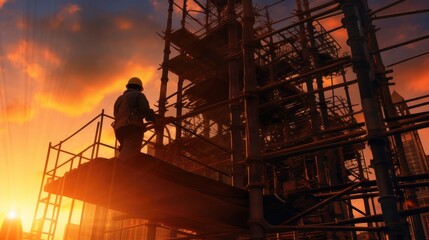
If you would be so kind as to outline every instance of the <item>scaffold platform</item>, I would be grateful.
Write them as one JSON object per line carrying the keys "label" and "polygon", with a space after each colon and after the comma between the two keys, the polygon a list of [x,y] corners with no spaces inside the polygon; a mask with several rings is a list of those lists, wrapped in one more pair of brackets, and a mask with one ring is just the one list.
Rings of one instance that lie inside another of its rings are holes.
{"label": "scaffold platform", "polygon": [[[96,158],[68,172],[63,176],[45,185],[44,191],[77,199],[111,209],[123,212],[133,218],[150,219],[173,227],[193,230],[203,233],[209,233],[227,231],[236,231],[240,232],[247,231],[248,207],[248,195],[247,191],[189,172],[144,153],[129,161],[122,161],[117,158]],[[271,201],[267,200],[271,209],[275,208]]]}

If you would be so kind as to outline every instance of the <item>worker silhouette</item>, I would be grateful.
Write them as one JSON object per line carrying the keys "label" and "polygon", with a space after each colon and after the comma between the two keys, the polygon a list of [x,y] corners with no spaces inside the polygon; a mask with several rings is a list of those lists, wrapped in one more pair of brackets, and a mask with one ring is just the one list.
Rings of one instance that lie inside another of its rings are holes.
{"label": "worker silhouette", "polygon": [[140,152],[144,134],[146,127],[144,120],[151,122],[155,121],[155,116],[154,111],[150,108],[149,103],[145,95],[142,93],[143,89],[142,81],[136,77],[131,77],[126,86],[126,90],[122,95],[118,97],[114,105],[114,116],[115,120],[112,125],[114,129],[116,137],[120,144],[119,149],[119,158],[124,160],[129,159],[136,155]]}

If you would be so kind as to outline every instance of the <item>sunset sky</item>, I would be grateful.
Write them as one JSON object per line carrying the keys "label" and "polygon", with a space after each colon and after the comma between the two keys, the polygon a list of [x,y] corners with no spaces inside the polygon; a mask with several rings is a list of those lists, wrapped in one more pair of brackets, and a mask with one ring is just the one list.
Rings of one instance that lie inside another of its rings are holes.
{"label": "sunset sky", "polygon": [[[144,81],[145,91],[153,108],[158,98],[160,73],[159,66],[162,61],[163,41],[157,34],[165,30],[168,0],[147,0],[39,1],[13,0],[0,0],[0,162],[0,223],[10,210],[17,211],[23,222],[24,230],[29,231],[36,203],[49,142],[57,143],[71,134],[105,109],[107,114],[112,115],[112,106],[117,96],[122,93],[127,79],[133,76],[138,76]],[[381,48],[429,34],[429,13],[374,21],[381,30],[377,32]],[[396,86],[391,87],[407,98],[429,94],[429,55],[418,59],[393,67]],[[384,60],[387,65],[429,50],[428,39],[420,42],[383,53]],[[429,9],[429,0],[409,0],[378,15],[418,9]],[[370,0],[374,9],[394,1],[380,0]],[[331,29],[340,25],[339,21],[325,21],[325,29]],[[343,30],[333,34],[343,45],[346,39]],[[283,7],[276,10],[288,15],[296,9]],[[315,4],[327,1],[309,1]],[[429,131],[422,131],[424,137]],[[269,1],[259,1],[261,5]],[[416,109],[417,112],[429,109]],[[346,52],[348,46],[343,46]]]}

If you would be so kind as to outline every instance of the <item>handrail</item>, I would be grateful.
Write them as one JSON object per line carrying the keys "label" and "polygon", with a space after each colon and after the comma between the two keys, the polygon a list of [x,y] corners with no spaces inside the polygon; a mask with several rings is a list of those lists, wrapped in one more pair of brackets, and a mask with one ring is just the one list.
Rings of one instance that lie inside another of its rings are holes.
{"label": "handrail", "polygon": [[[72,134],[68,137],[63,140],[62,139],[62,144],[63,143],[70,139],[74,136],[80,132],[96,120],[100,117],[102,118],[103,116],[106,117],[110,118],[110,119],[114,120],[114,117],[110,116],[111,115],[104,114],[104,109],[103,112],[98,115],[91,120],[86,124],[78,130]],[[55,146],[55,147],[59,145],[57,144],[53,146]]]}

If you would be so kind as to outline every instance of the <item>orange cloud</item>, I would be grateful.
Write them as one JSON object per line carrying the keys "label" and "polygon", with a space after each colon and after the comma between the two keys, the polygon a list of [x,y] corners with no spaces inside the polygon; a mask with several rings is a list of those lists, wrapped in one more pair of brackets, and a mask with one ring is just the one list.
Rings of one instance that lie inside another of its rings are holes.
{"label": "orange cloud", "polygon": [[[60,59],[53,52],[48,49],[39,47],[34,43],[22,40],[15,45],[11,49],[6,56],[9,62],[26,73],[28,77],[38,81],[42,81],[41,77],[42,78],[45,74],[45,69],[40,64],[40,62],[46,63],[48,66],[52,66],[54,67],[60,65]],[[31,58],[27,56],[31,51],[35,55],[40,57],[38,58]]]}
{"label": "orange cloud", "polygon": [[120,17],[119,17],[115,19],[115,22],[118,29],[123,30],[129,30],[131,29],[133,25],[131,21],[128,19]]}
{"label": "orange cloud", "polygon": [[38,93],[36,97],[37,102],[43,107],[55,110],[66,114],[70,116],[78,116],[89,112],[98,107],[100,103],[106,96],[116,92],[121,93],[125,88],[127,77],[136,76],[140,77],[143,81],[144,84],[153,81],[155,81],[157,69],[151,66],[142,66],[133,61],[129,61],[124,72],[119,72],[114,76],[109,76],[101,74],[88,81],[85,79],[73,79],[77,75],[69,76],[64,76],[64,80],[75,87],[69,88],[64,88],[59,92],[54,92],[47,89]]}
{"label": "orange cloud", "polygon": [[407,73],[408,77],[407,81],[409,84],[409,88],[417,92],[425,92],[429,91],[429,69],[425,66],[429,66],[429,56],[422,61],[421,61],[416,65],[419,65],[418,72],[416,68],[414,73],[412,69]]}
{"label": "orange cloud", "polygon": [[35,113],[34,108],[33,108],[28,104],[21,102],[20,102],[15,101],[5,106],[4,111],[5,112],[2,112],[3,117],[3,121],[6,121],[10,123],[22,123],[26,122],[31,119],[32,119]]}
{"label": "orange cloud", "polygon": [[409,98],[413,95],[417,95],[426,94],[429,90],[429,70],[427,67],[429,63],[429,56],[423,58],[419,58],[394,66],[393,69],[394,71],[392,75],[394,78],[394,85],[393,89],[398,89],[400,93],[404,95],[405,98]]}
{"label": "orange cloud", "polygon": [[78,5],[74,4],[68,4],[62,8],[54,17],[51,22],[51,27],[54,29],[62,28],[67,27],[73,32],[77,32],[81,29],[81,25],[79,19],[78,20],[77,15],[81,10],[81,9]]}
{"label": "orange cloud", "polygon": [[7,1],[5,0],[0,0],[0,10],[2,8]]}
{"label": "orange cloud", "polygon": [[[9,47],[6,58],[14,68],[13,72],[18,74],[18,79],[10,73],[9,79],[15,79],[8,92],[13,94],[21,88],[30,89],[26,94],[26,100],[33,101],[35,106],[58,111],[71,116],[78,116],[98,108],[104,100],[116,92],[122,93],[126,82],[130,76],[137,76],[142,78],[146,84],[155,79],[159,79],[156,67],[162,60],[162,53],[163,41],[156,36],[155,32],[163,28],[163,24],[159,24],[154,20],[142,15],[141,12],[128,9],[111,15],[105,14],[89,14],[82,18],[78,15],[86,13],[77,5],[69,4],[59,10],[51,16],[44,16],[33,20],[31,27],[39,33],[25,40],[18,40]],[[20,25],[25,29],[30,25],[24,20]],[[73,31],[73,25],[82,26],[78,32]],[[48,42],[45,33],[49,35]],[[106,9],[100,9],[101,13]]]}

